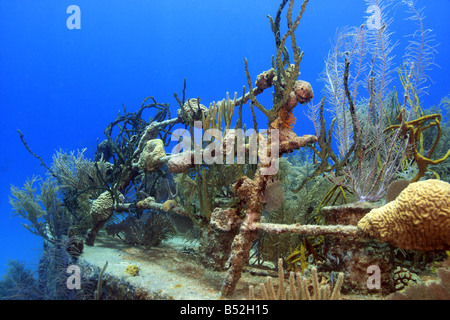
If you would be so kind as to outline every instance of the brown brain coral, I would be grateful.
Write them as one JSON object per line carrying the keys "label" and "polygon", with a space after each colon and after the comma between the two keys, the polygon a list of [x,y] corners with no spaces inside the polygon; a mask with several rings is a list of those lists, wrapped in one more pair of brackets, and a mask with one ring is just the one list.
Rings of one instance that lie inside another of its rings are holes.
{"label": "brown brain coral", "polygon": [[373,209],[359,221],[358,227],[367,234],[380,240],[389,243],[403,249],[411,249],[428,251],[431,250],[448,250],[450,247],[450,184],[439,180],[427,180],[413,183],[403,190],[395,200],[377,209]]}

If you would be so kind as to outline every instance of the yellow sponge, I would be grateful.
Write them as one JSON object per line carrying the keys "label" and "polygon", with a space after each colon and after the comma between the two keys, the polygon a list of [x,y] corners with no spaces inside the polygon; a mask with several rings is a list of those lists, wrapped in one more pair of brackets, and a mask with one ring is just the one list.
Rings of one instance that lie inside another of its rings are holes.
{"label": "yellow sponge", "polygon": [[125,271],[125,273],[127,273],[134,277],[135,276],[139,275],[139,267],[134,264],[132,265],[128,265]]}

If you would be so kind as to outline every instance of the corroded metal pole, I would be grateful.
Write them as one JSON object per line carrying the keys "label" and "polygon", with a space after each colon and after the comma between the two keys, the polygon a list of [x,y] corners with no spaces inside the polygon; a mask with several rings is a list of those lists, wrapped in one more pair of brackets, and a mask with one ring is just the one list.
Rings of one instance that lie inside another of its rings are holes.
{"label": "corroded metal pole", "polygon": [[296,224],[288,225],[284,224],[264,223],[254,223],[250,228],[254,230],[259,230],[279,234],[288,232],[300,234],[308,236],[318,236],[322,235],[339,236],[350,236],[359,237],[364,234],[358,227],[350,225],[304,225]]}

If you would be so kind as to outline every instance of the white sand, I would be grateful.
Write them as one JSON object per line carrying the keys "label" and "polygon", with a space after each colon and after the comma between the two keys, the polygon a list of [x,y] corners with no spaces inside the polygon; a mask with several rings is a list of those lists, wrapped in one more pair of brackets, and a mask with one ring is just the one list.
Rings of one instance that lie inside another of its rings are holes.
{"label": "white sand", "polygon": [[[183,238],[174,238],[159,247],[150,249],[125,245],[120,241],[105,237],[98,237],[94,247],[86,246],[80,258],[89,264],[101,269],[108,260],[108,264],[105,274],[127,282],[136,289],[140,289],[148,293],[150,297],[155,297],[159,299],[168,299],[203,300],[218,299],[220,295],[220,288],[224,273],[204,270],[196,260],[195,254],[181,252],[184,246]],[[135,264],[139,269],[139,275],[132,276],[125,272],[127,266]]]}

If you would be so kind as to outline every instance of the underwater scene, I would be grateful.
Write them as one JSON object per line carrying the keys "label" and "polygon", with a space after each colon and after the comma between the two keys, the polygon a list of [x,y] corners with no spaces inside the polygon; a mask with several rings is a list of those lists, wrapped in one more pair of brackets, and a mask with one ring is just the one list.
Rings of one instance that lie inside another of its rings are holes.
{"label": "underwater scene", "polygon": [[227,0],[217,1],[195,0],[85,0],[63,1],[11,0],[0,3],[0,103],[2,112],[0,174],[0,300],[190,300],[171,311],[183,315],[212,316],[214,312],[197,301],[242,301],[215,311],[224,314],[274,314],[267,300],[450,300],[450,18],[449,0]]}

